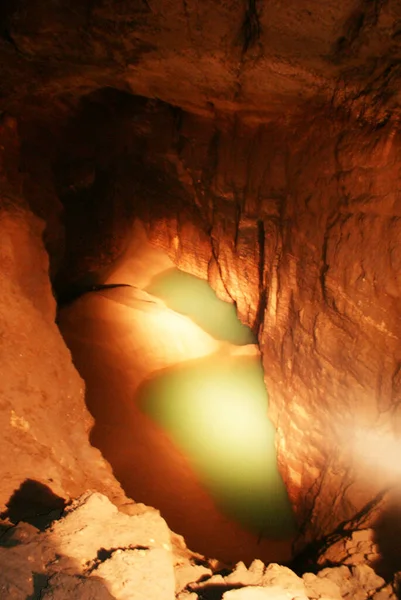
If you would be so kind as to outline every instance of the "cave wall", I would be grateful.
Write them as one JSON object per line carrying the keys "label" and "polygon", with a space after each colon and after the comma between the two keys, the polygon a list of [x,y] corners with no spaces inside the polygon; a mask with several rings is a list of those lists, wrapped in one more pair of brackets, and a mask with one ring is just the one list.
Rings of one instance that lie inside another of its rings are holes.
{"label": "cave wall", "polygon": [[1,464],[0,515],[19,519],[32,513],[32,505],[39,512],[47,512],[88,489],[102,489],[119,503],[126,501],[119,485],[99,452],[89,445],[88,434],[92,426],[92,420],[85,406],[83,382],[72,364],[71,356],[55,323],[56,305],[49,278],[49,259],[43,243],[44,222],[32,213],[23,197],[23,183],[19,167],[19,141],[16,121],[6,116],[0,123],[0,204],[0,278],[1,282],[0,307],[0,329],[1,333],[0,354],[0,444]]}
{"label": "cave wall", "polygon": [[[260,123],[219,115],[212,120],[143,99],[128,100],[126,111],[111,109],[110,104],[123,102],[109,90],[89,101],[109,105],[99,138],[87,147],[87,158],[114,182],[113,194],[105,192],[102,202],[113,212],[113,219],[103,220],[95,236],[86,236],[79,261],[67,256],[62,270],[64,281],[101,280],[107,273],[107,265],[124,252],[131,219],[140,217],[146,225],[151,242],[167,250],[179,268],[208,279],[221,297],[235,301],[241,318],[258,332],[263,355],[266,383],[270,397],[270,414],[277,428],[278,462],[301,525],[303,542],[326,534],[366,507],[395,476],[366,457],[361,443],[372,431],[380,437],[399,434],[400,353],[400,293],[401,229],[398,184],[400,157],[399,136],[395,122],[377,128],[349,120],[340,113],[320,113],[311,118]],[[67,216],[70,201],[76,206],[79,198],[96,188],[96,176],[79,191],[73,180],[79,176],[70,171],[70,182],[64,182],[64,190],[74,188],[74,198],[64,195]],[[96,259],[98,255],[108,257],[105,263]],[[118,196],[119,206],[111,201]]]}
{"label": "cave wall", "polygon": [[[395,130],[390,126],[378,132],[354,128],[321,117],[293,129],[275,125],[254,127],[233,123],[218,130],[214,165],[208,159],[200,172],[213,172],[196,197],[207,198],[201,210],[210,240],[200,245],[188,223],[181,223],[182,219],[158,221],[150,226],[151,239],[166,248],[177,246],[171,256],[184,268],[199,274],[198,265],[191,269],[192,256],[206,252],[204,260],[211,281],[236,301],[241,318],[259,331],[267,388],[270,395],[270,414],[277,427],[278,460],[292,500],[303,526],[306,539],[321,536],[358,512],[395,478],[378,464],[371,464],[356,436],[368,437],[372,431],[385,435],[399,435],[400,293],[401,224],[398,185],[399,148]],[[183,156],[184,169],[190,169]]]}

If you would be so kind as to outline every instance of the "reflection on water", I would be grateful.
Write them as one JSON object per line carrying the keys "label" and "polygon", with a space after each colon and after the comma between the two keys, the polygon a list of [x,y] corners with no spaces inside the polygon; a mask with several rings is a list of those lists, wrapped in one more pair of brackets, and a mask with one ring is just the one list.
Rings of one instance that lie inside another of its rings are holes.
{"label": "reflection on water", "polygon": [[263,537],[281,539],[288,537],[294,530],[293,516],[285,488],[277,469],[274,442],[274,429],[267,417],[267,396],[263,378],[263,372],[259,357],[211,355],[207,358],[189,361],[179,366],[162,370],[145,383],[139,396],[140,408],[167,432],[180,449],[189,459],[200,480],[209,491],[222,511],[234,518],[248,529]]}
{"label": "reflection on water", "polygon": [[163,272],[155,277],[146,289],[147,292],[162,299],[168,307],[177,312],[188,316],[204,330],[217,340],[224,340],[236,345],[243,345],[256,343],[256,339],[251,330],[240,322],[237,316],[235,306],[219,299],[207,282],[183,271],[175,268]]}

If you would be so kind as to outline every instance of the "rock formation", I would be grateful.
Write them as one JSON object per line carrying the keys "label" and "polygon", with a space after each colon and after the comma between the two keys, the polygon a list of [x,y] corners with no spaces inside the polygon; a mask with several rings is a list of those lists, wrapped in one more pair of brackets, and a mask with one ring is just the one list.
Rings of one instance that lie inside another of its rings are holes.
{"label": "rock formation", "polygon": [[[175,265],[209,281],[221,298],[235,302],[240,317],[258,336],[270,401],[270,416],[276,427],[279,466],[298,519],[300,562],[312,559],[323,567],[326,548],[338,544],[328,562],[346,562],[346,543],[355,531],[371,528],[380,553],[389,553],[392,573],[398,570],[399,538],[389,535],[398,523],[401,368],[400,321],[401,216],[399,192],[400,139],[400,3],[396,0],[325,2],[302,0],[293,3],[229,0],[222,3],[166,0],[45,1],[5,0],[0,8],[0,157],[1,381],[0,411],[2,455],[0,505],[3,516],[29,517],[26,498],[34,496],[37,514],[57,509],[89,488],[108,494],[119,506],[128,502],[107,465],[87,439],[92,423],[84,401],[84,388],[56,325],[56,305],[51,288],[61,303],[88,286],[111,281],[117,267],[123,272],[135,218],[144,223],[150,242],[166,251]],[[231,597],[241,597],[242,591],[230,591]]]}
{"label": "rock formation", "polygon": [[224,600],[284,600],[290,598],[301,600],[338,600],[350,598],[361,600],[395,600],[396,582],[388,584],[367,565],[356,565],[327,568],[316,574],[305,573],[302,578],[289,569],[273,563],[267,567],[259,560],[253,561],[249,568],[240,562],[230,573],[217,563],[190,552],[179,538],[173,535],[157,511],[132,504],[128,514],[121,513],[106,497],[97,493],[83,495],[72,504],[60,520],[53,521],[43,532],[24,522],[7,529],[0,539],[0,591],[5,599],[22,600],[28,597],[58,600],[73,598],[77,600],[141,600],[145,598],[155,600],[193,600],[218,597]]}

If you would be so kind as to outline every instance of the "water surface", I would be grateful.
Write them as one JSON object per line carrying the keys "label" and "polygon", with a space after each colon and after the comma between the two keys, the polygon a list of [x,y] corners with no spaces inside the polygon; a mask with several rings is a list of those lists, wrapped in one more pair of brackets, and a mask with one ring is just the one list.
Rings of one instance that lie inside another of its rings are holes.
{"label": "water surface", "polygon": [[154,376],[142,388],[140,396],[140,408],[167,432],[183,454],[187,456],[199,478],[222,511],[248,529],[261,536],[273,539],[288,537],[295,530],[291,508],[285,488],[277,468],[274,442],[275,430],[267,416],[268,402],[263,377],[263,372],[259,357],[213,355],[206,358],[189,361],[177,367],[165,369]]}
{"label": "water surface", "polygon": [[145,289],[148,293],[162,299],[169,308],[181,314],[188,316],[205,331],[218,340],[226,341],[236,345],[255,344],[257,340],[250,328],[242,324],[237,315],[235,306],[218,298],[208,282],[178,269],[174,268],[165,271],[154,277],[150,285]]}

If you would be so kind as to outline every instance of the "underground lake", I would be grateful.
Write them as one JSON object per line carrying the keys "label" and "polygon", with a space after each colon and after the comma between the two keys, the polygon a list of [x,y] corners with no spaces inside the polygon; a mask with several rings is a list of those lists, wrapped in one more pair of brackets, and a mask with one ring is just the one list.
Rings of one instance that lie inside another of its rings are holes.
{"label": "underground lake", "polygon": [[274,440],[275,430],[268,418],[268,401],[260,355],[253,332],[239,321],[234,306],[218,299],[208,283],[174,268],[157,273],[142,290],[133,284],[118,286],[85,294],[60,311],[60,326],[78,369],[85,380],[87,405],[95,420],[91,435],[91,442],[101,450],[127,494],[135,500],[156,507],[174,531],[184,536],[192,550],[215,557],[227,563],[259,557],[263,560],[285,561],[290,558],[291,542],[295,533],[295,523],[288,496],[277,467]]}

